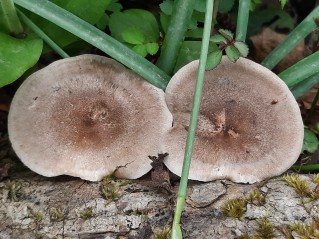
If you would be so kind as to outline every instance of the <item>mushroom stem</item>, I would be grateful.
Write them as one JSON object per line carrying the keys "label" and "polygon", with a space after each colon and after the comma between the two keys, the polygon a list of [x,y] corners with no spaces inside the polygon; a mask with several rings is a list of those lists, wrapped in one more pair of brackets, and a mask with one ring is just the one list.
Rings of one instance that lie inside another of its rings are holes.
{"label": "mushroom stem", "polygon": [[214,5],[214,1],[208,0],[206,2],[206,9],[203,36],[200,59],[197,78],[192,109],[190,122],[185,151],[184,160],[181,178],[178,194],[176,207],[173,224],[172,231],[172,238],[182,238],[182,234],[180,226],[180,222],[182,211],[186,196],[187,185],[190,166],[193,148],[200,106],[201,101],[202,91],[204,81],[205,69],[207,58],[212,21]]}

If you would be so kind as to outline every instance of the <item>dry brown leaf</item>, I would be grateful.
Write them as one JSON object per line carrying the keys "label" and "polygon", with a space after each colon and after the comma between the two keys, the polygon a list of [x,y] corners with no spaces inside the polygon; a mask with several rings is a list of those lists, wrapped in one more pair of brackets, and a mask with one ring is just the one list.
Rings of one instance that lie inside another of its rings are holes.
{"label": "dry brown leaf", "polygon": [[[253,52],[252,54],[253,60],[259,63],[282,41],[286,38],[287,35],[278,33],[269,28],[265,28],[260,34],[250,37],[253,44]],[[300,60],[304,58],[305,44],[303,40],[300,44],[281,61],[279,63],[273,70],[275,73],[279,73],[286,69]]]}

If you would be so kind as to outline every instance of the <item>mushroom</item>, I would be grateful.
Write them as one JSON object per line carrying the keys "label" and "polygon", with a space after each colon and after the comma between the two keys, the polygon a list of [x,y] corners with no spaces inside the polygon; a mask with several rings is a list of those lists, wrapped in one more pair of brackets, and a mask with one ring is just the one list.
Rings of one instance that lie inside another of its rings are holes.
{"label": "mushroom", "polygon": [[160,150],[162,134],[170,129],[172,122],[172,117],[166,105],[164,92],[144,80],[136,74],[113,60],[105,57],[94,55],[83,55],[76,57],[60,60],[33,74],[25,80],[14,96],[10,109],[8,123],[9,136],[14,150],[23,163],[32,170],[39,174],[50,177],[65,174],[92,181],[100,180],[104,176],[115,172],[116,177],[134,179],[140,177],[148,172],[151,168],[149,155],[156,155]]}
{"label": "mushroom", "polygon": [[[303,140],[303,123],[298,105],[290,91],[281,79],[264,67],[247,59],[240,58],[236,63],[232,63],[224,56],[220,65],[212,71],[206,71],[202,99],[189,175],[189,179],[204,181],[227,178],[235,182],[252,183],[283,173],[296,161],[301,151]],[[197,73],[198,61],[193,61],[179,70],[173,77],[166,88],[166,101],[174,119],[173,128],[166,134],[163,149],[170,154],[164,162],[168,169],[177,175],[181,175],[185,145],[187,135]]]}

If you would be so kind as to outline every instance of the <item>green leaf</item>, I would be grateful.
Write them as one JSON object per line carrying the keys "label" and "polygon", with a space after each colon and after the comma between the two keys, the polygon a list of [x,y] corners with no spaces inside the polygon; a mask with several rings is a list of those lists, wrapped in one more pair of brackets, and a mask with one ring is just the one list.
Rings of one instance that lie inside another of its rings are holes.
{"label": "green leaf", "polygon": [[17,39],[3,33],[0,33],[0,43],[1,41],[0,50],[0,86],[1,87],[11,83],[16,80],[27,70],[37,63],[42,51],[43,44],[42,40],[31,35],[24,39]]}
{"label": "green leaf", "polygon": [[[97,23],[105,12],[107,7],[111,0],[90,1],[89,5],[87,0],[52,0],[52,2],[61,7],[74,14],[89,23],[93,25]],[[30,19],[41,29],[56,43],[61,47],[64,47],[78,40],[78,38],[72,34],[64,30],[52,23],[34,14],[30,14],[26,12],[23,12],[27,15],[29,15]]]}
{"label": "green leaf", "polygon": [[122,39],[126,42],[130,44],[137,45],[143,44],[145,40],[145,38],[143,34],[139,29],[135,28],[129,28],[122,32]]}
{"label": "green leaf", "polygon": [[156,54],[159,49],[159,47],[158,43],[147,43],[146,45],[146,49],[149,54],[152,55]]}
{"label": "green leaf", "polygon": [[[190,62],[194,60],[199,59],[200,55],[201,47],[201,41],[184,41],[182,44],[180,52],[178,56],[177,61],[175,66],[174,71],[175,72],[183,66]],[[218,48],[215,43],[210,43],[209,48],[209,52],[212,52],[218,50]]]}
{"label": "green leaf", "polygon": [[229,41],[233,40],[233,33],[231,31],[224,29],[220,29],[217,31]]}
{"label": "green leaf", "polygon": [[103,14],[102,16],[96,24],[96,27],[102,30],[103,30],[108,26],[109,22],[109,16],[107,14]]}
{"label": "green leaf", "polygon": [[236,1],[232,0],[222,0],[224,1],[219,1],[219,5],[218,10],[220,12],[229,12],[232,8],[234,6],[234,2]]}
{"label": "green leaf", "polygon": [[160,20],[161,26],[165,34],[167,31],[169,26],[170,20],[170,16],[163,13],[160,13]]}
{"label": "green leaf", "polygon": [[108,0],[110,1],[110,3],[107,7],[106,10],[108,10],[110,12],[115,12],[119,11],[123,9],[123,7],[119,2],[118,4],[118,0],[110,0],[112,1]]}
{"label": "green leaf", "polygon": [[166,14],[167,15],[171,15],[172,13],[174,2],[170,0],[164,0],[166,1],[162,1],[164,2],[159,5],[159,6],[162,12]]}
{"label": "green leaf", "polygon": [[211,42],[218,43],[222,43],[227,44],[227,41],[225,37],[219,34],[215,34],[217,35],[212,36],[210,39]]}
{"label": "green leaf", "polygon": [[206,9],[206,0],[196,0],[195,3],[194,10],[199,11],[197,12],[205,13]]}
{"label": "green leaf", "polygon": [[305,128],[304,131],[304,139],[303,144],[302,151],[306,151],[310,153],[314,153],[318,148],[319,142],[317,136],[309,129]]}
{"label": "green leaf", "polygon": [[110,17],[109,26],[112,36],[118,40],[124,43],[123,35],[121,34],[129,29],[134,28],[139,30],[143,34],[144,38],[144,43],[157,42],[159,35],[159,30],[158,25],[156,19],[153,14],[148,11],[141,9],[130,9],[123,12],[117,12],[113,13]]}
{"label": "green leaf", "polygon": [[209,54],[207,58],[207,61],[205,69],[207,70],[211,70],[215,68],[221,61],[222,57],[222,51],[220,50],[216,50],[218,51],[215,51]]}
{"label": "green leaf", "polygon": [[245,43],[240,41],[236,41],[234,44],[234,45],[238,50],[241,56],[243,57],[247,57],[247,56],[249,52],[249,48],[248,47]]}
{"label": "green leaf", "polygon": [[287,2],[287,0],[279,0],[282,8],[283,9]]}
{"label": "green leaf", "polygon": [[232,45],[227,47],[226,47],[225,51],[227,56],[231,62],[235,62],[239,59],[240,55],[240,54],[239,50],[234,46]]}
{"label": "green leaf", "polygon": [[132,50],[141,56],[144,57],[149,53],[147,53],[147,49],[146,45],[137,45],[133,47]]}

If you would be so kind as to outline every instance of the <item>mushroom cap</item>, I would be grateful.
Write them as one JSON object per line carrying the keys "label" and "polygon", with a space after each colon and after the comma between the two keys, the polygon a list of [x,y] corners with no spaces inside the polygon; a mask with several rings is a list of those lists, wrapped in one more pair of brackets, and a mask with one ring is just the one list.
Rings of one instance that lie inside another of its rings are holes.
{"label": "mushroom cap", "polygon": [[[302,148],[304,129],[299,107],[289,89],[279,77],[264,67],[245,58],[241,58],[235,63],[230,62],[227,58],[223,56],[221,64],[211,71],[206,71],[199,117],[189,175],[189,179],[204,181],[227,178],[235,182],[252,183],[283,173],[297,160]],[[193,61],[179,70],[173,77],[166,88],[166,101],[174,119],[173,127],[166,135],[164,141],[164,151],[170,153],[164,162],[168,169],[180,177],[182,169],[184,152],[188,130],[197,73],[198,61]]]}
{"label": "mushroom cap", "polygon": [[164,92],[144,80],[132,71],[113,60],[105,57],[94,55],[82,55],[80,56],[57,61],[30,76],[25,80],[16,93],[12,102],[9,114],[8,123],[9,136],[14,150],[23,163],[31,169],[39,174],[50,177],[65,174],[92,181],[100,180],[103,176],[111,174],[116,170],[115,176],[123,178],[135,179],[147,173],[151,168],[149,155],[155,155],[160,152],[161,139],[163,134],[170,129],[173,117],[166,106]]}

